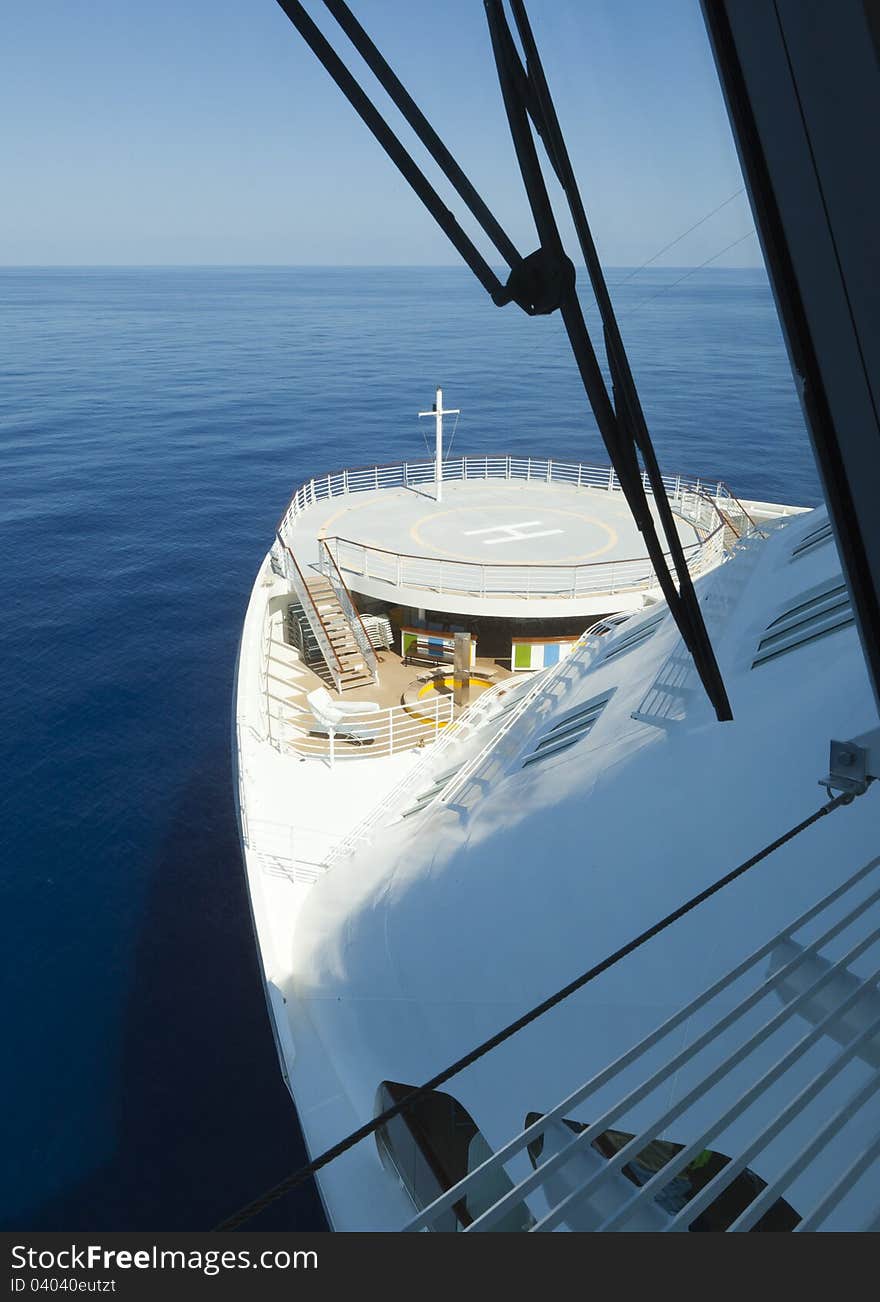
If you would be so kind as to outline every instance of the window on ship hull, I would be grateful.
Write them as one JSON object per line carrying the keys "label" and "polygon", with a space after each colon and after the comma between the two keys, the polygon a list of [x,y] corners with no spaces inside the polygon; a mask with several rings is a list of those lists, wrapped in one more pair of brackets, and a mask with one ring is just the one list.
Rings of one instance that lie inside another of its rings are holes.
{"label": "window on ship hull", "polygon": [[[418,1210],[423,1210],[491,1156],[492,1151],[470,1115],[453,1096],[440,1091],[433,1091],[377,1130],[376,1141],[382,1162],[398,1179]],[[464,1198],[433,1224],[433,1230],[456,1232],[464,1229],[513,1187],[505,1172],[499,1169],[477,1183]],[[380,1084],[376,1101],[377,1113],[399,1102],[416,1087],[387,1081]],[[523,1231],[534,1222],[524,1203],[518,1203],[494,1228],[501,1231]]]}

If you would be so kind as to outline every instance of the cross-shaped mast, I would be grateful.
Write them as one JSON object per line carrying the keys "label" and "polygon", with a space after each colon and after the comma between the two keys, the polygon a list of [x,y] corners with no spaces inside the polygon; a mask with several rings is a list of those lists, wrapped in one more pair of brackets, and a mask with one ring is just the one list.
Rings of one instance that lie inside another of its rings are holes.
{"label": "cross-shaped mast", "polygon": [[436,388],[436,400],[432,410],[418,413],[419,417],[434,416],[436,436],[435,447],[435,472],[436,498],[438,502],[442,501],[442,477],[443,429],[442,422],[445,415],[460,414],[459,409],[450,409],[444,410],[442,404],[442,388]]}

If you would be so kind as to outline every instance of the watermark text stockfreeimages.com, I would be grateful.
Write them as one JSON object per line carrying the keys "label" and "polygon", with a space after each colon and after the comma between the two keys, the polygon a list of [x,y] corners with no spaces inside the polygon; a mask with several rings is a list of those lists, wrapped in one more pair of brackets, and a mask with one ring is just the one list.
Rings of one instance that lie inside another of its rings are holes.
{"label": "watermark text stockfreeimages.com", "polygon": [[[35,1248],[19,1244],[11,1248],[11,1266],[13,1271],[70,1272],[82,1271],[165,1270],[196,1271],[212,1277],[226,1270],[260,1269],[265,1270],[318,1269],[318,1253],[314,1250],[268,1249],[253,1253],[249,1250],[228,1250],[170,1249],[154,1246],[135,1250],[106,1248],[100,1244],[91,1244],[80,1247],[72,1244],[61,1249]],[[24,1277],[19,1277],[21,1286],[14,1284],[12,1291],[21,1291],[25,1284]]]}

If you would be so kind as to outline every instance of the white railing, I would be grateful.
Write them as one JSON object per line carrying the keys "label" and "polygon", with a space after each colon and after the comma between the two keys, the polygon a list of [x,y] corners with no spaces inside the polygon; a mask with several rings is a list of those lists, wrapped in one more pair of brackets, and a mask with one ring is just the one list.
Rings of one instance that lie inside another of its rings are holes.
{"label": "white railing", "polygon": [[[587,563],[581,565],[497,564],[424,557],[397,553],[335,536],[326,542],[341,572],[347,575],[385,583],[395,588],[414,588],[439,594],[456,594],[492,598],[514,597],[527,600],[568,599],[636,591],[656,587],[657,581],[651,561],[647,557],[616,561]],[[684,553],[692,574],[697,575],[715,566],[723,554],[723,523],[707,539],[684,546]]]}
{"label": "white railing", "polygon": [[[523,1227],[532,1230],[686,1230],[705,1212],[717,1220],[712,1228],[749,1231],[783,1198],[793,1197],[785,1228],[821,1229],[845,1199],[850,1222],[828,1228],[855,1229],[877,1224],[878,1190],[872,1164],[880,1153],[877,1109],[871,1105],[880,1089],[878,967],[880,885],[875,858],[622,1055],[506,1143],[476,1169],[418,1213],[404,1229],[414,1232],[448,1227],[452,1208],[471,1205],[476,1211],[465,1232],[500,1230],[511,1211],[522,1212]],[[659,1139],[665,1143],[669,1160],[633,1185],[623,1170]],[[672,1180],[688,1189],[675,1203],[664,1206],[663,1192]],[[679,1180],[698,1158],[701,1162],[699,1183]],[[791,1197],[799,1177],[814,1164],[819,1171]],[[600,1145],[612,1127],[618,1138],[610,1153]],[[674,1092],[670,1103],[670,1080],[688,1082]],[[730,1188],[747,1169],[755,1175]]]}
{"label": "white railing", "polygon": [[[346,574],[386,583],[395,588],[408,587],[442,593],[526,599],[569,599],[642,590],[657,585],[653,567],[647,557],[573,565],[511,565],[434,559],[389,551],[342,538],[328,539],[339,570]],[[714,567],[723,556],[724,515],[736,517],[740,534],[751,528],[746,511],[722,481],[710,483],[680,475],[662,476],[673,511],[697,530],[700,539],[683,547],[691,573],[697,576]],[[622,492],[616,473],[611,468],[545,458],[490,456],[455,458],[443,464],[445,481],[500,480],[566,484],[613,493]],[[362,492],[431,484],[434,477],[434,462],[426,460],[339,471],[311,479],[297,489],[278,525],[279,536],[287,538],[298,517],[316,504]],[[652,494],[647,475],[642,474],[646,493]]]}
{"label": "white railing", "polygon": [[347,621],[368,670],[375,684],[379,682],[377,657],[360,614],[354,604],[337,562],[323,538],[319,547],[319,571],[329,581]]}
{"label": "white railing", "polygon": [[[590,487],[611,492],[622,492],[620,483],[613,468],[549,458],[498,456],[453,458],[443,463],[444,482],[479,480],[510,480],[531,482],[564,483],[580,487]],[[434,460],[421,460],[342,470],[311,478],[295,491],[279,523],[280,530],[317,503],[356,493],[403,487],[412,488],[433,483],[434,477]],[[706,481],[681,475],[662,475],[663,483],[674,509],[685,516],[694,496],[701,498],[711,509],[714,498],[735,500],[724,481]],[[643,473],[643,484],[650,495],[651,490],[647,475]]]}
{"label": "white railing", "polygon": [[280,539],[283,547],[282,562],[286,577],[290,580],[295,594],[308,620],[337,691],[341,691],[342,683],[342,665],[333,645],[313,595],[308,588],[303,574],[293,552],[284,540]]}
{"label": "white railing", "polygon": [[299,755],[323,760],[331,764],[342,761],[381,758],[432,745],[454,721],[454,697],[436,694],[433,701],[420,701],[417,709],[401,705],[378,710],[348,708],[344,716],[330,729],[319,717],[308,714],[282,720],[281,741],[283,749]]}
{"label": "white railing", "polygon": [[[488,757],[530,707],[537,696],[544,693],[564,673],[572,668],[572,657],[593,635],[593,629],[588,629],[577,639],[568,656],[562,658],[553,666],[535,675],[535,680],[510,713],[506,715],[500,727],[492,733],[483,747],[472,756],[437,796],[437,801],[444,804],[454,804],[458,795],[462,792],[476,772],[481,768]],[[603,633],[607,630],[603,622],[597,631]]]}
{"label": "white railing", "polygon": [[481,695],[466,711],[455,716],[453,723],[443,731],[419,763],[397,784],[390,789],[379,803],[334,846],[325,859],[325,866],[330,867],[333,863],[351,853],[359,846],[369,841],[377,828],[393,821],[395,817],[410,801],[411,795],[432,782],[431,774],[437,770],[446,751],[468,732],[481,727],[500,697],[511,691],[521,692],[523,680],[507,678],[496,684]]}
{"label": "white railing", "polygon": [[[565,657],[552,667],[537,672],[527,687],[524,680],[504,679],[486,692],[465,712],[457,716],[454,725],[446,730],[422,762],[408,773],[331,851],[324,862],[327,867],[370,840],[377,829],[393,822],[419,791],[431,785],[433,776],[442,765],[442,754],[469,732],[480,732],[495,717],[499,717],[499,726],[491,731],[482,746],[464,763],[458,773],[424,809],[437,802],[450,803],[514,724],[528,708],[536,695],[544,691],[570,664],[570,657]],[[497,701],[507,693],[516,693],[516,704],[508,711],[496,710]],[[594,632],[592,628],[581,635],[572,651],[583,645]],[[604,633],[606,627],[604,623],[597,630]]]}

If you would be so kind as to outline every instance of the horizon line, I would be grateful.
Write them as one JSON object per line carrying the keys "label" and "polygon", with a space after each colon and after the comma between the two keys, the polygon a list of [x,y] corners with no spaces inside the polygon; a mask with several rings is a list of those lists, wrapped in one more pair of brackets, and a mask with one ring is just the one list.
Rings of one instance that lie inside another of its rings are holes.
{"label": "horizon line", "polygon": [[[117,262],[106,263],[86,262],[51,262],[47,263],[0,263],[0,271],[37,270],[234,270],[450,270],[468,272],[469,268],[463,264],[441,263],[307,263],[243,262]],[[606,263],[604,269],[618,271],[695,271],[766,270],[763,264],[735,264],[727,266],[705,266],[701,264],[667,264],[652,266],[621,263]],[[576,271],[586,271],[586,265],[575,263]],[[491,269],[506,272],[510,270],[500,265]]]}

